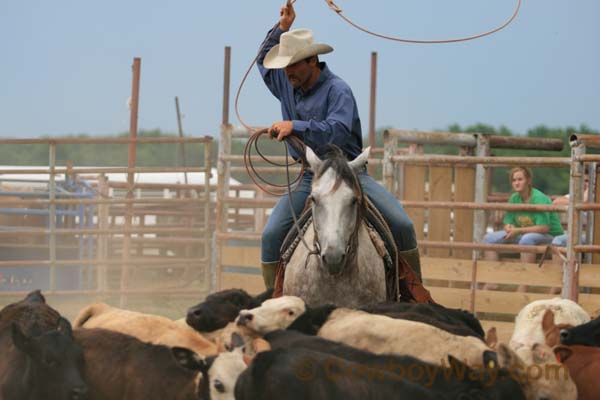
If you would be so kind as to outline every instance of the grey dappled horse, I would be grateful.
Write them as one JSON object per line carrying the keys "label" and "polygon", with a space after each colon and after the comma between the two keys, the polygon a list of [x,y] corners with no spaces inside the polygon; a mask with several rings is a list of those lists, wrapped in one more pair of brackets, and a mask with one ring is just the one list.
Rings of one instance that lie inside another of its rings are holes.
{"label": "grey dappled horse", "polygon": [[[305,300],[307,304],[313,306],[328,303],[349,307],[376,302],[386,301],[386,289],[384,263],[370,237],[362,217],[366,212],[366,200],[356,174],[365,168],[370,148],[365,149],[357,158],[349,162],[338,148],[332,146],[332,152],[322,161],[310,148],[306,148],[307,159],[314,173],[311,191],[313,221],[304,234],[304,241],[311,249],[309,250],[302,242],[298,244],[286,267],[283,288],[283,295],[295,295]],[[314,248],[318,254],[309,255]]]}

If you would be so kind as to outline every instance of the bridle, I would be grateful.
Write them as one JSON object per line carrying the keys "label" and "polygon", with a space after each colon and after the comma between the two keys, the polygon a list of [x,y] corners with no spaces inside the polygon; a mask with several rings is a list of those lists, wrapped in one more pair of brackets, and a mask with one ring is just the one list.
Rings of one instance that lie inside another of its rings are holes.
{"label": "bridle", "polygon": [[[356,172],[353,171],[353,183],[352,188],[357,198],[357,208],[354,229],[349,239],[345,249],[345,262],[344,267],[351,265],[356,259],[358,252],[358,242],[360,225],[366,213],[366,205],[365,196]],[[310,257],[315,251],[317,255],[321,255],[321,247],[318,236],[317,225],[315,216],[313,211],[312,219],[313,233],[313,249],[309,254]],[[342,268],[337,276],[341,275],[346,269]],[[321,258],[318,256],[319,262],[321,262]],[[305,263],[305,269],[307,265],[307,260]]]}

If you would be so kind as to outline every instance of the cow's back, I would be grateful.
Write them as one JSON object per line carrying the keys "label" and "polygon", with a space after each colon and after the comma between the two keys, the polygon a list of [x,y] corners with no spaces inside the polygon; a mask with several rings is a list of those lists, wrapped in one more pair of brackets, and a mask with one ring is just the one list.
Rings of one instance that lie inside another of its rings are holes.
{"label": "cow's back", "polygon": [[342,309],[338,309],[332,313],[328,320],[319,331],[318,335],[325,338],[379,354],[388,353],[411,355],[436,365],[446,361],[448,353],[470,365],[481,365],[484,351],[490,350],[481,340],[475,337],[454,335],[446,331],[424,323],[399,319],[393,319],[385,316],[366,313],[361,311]]}
{"label": "cow's back", "polygon": [[113,307],[103,303],[97,303],[83,308],[74,322],[74,326],[80,328],[101,328],[133,336],[145,342],[173,347],[178,346],[188,348],[202,355],[212,355],[217,353],[216,346],[197,332],[165,317],[137,312]]}
{"label": "cow's back", "polygon": [[197,373],[182,368],[175,361],[169,347],[145,343],[131,336],[120,333],[98,328],[74,330],[75,339],[83,348],[86,365],[85,379],[89,386],[90,393],[88,400],[162,400],[166,399],[189,400],[197,400]]}

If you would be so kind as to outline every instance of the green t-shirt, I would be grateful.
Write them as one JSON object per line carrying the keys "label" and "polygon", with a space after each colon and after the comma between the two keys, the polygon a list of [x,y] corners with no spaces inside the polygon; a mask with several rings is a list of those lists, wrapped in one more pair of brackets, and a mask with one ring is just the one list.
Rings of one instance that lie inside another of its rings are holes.
{"label": "green t-shirt", "polygon": [[[517,227],[527,227],[537,225],[550,225],[549,235],[556,236],[563,234],[563,230],[557,212],[518,211],[506,211],[503,221],[504,224],[511,224]],[[539,190],[532,188],[531,195],[528,204],[552,204],[552,200]],[[521,197],[518,193],[513,193],[508,202],[514,204],[523,204],[523,201]]]}

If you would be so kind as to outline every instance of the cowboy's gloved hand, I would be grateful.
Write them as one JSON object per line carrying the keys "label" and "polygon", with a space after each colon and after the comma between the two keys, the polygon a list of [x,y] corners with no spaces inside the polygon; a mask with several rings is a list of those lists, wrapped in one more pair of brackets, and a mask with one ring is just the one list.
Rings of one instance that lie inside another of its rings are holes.
{"label": "cowboy's gloved hand", "polygon": [[270,137],[276,137],[277,141],[281,141],[287,136],[292,135],[293,125],[293,121],[281,121],[272,124],[268,131]]}
{"label": "cowboy's gloved hand", "polygon": [[291,1],[288,1],[288,3],[280,9],[280,17],[279,26],[281,30],[285,32],[289,30],[293,23],[295,19],[296,15]]}

